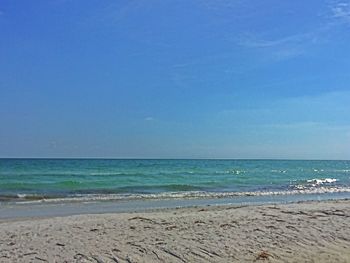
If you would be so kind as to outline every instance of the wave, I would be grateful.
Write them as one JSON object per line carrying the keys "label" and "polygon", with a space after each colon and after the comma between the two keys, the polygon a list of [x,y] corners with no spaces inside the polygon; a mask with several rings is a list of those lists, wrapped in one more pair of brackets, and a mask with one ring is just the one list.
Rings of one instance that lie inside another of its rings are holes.
{"label": "wave", "polygon": [[334,183],[338,181],[338,179],[332,178],[327,178],[321,179],[316,178],[312,179],[306,181],[314,185],[320,185]]}
{"label": "wave", "polygon": [[[219,171],[215,171],[215,174],[235,174],[237,175],[242,174],[247,172],[244,170],[236,170],[232,169],[234,170],[227,170]],[[210,172],[209,174],[211,174]]]}
{"label": "wave", "polygon": [[277,170],[273,169],[275,170],[271,170],[272,173],[287,173],[287,170]]}
{"label": "wave", "polygon": [[309,179],[301,181],[298,182],[300,183],[292,184],[291,186],[292,188],[300,190],[302,189],[306,189],[322,187],[323,185],[326,186],[334,186],[338,181],[339,183],[339,179],[333,178],[312,178],[314,179]]}
{"label": "wave", "polygon": [[0,201],[13,201],[17,203],[49,203],[72,202],[85,202],[108,201],[148,200],[167,199],[188,199],[211,198],[233,198],[237,197],[262,196],[273,196],[290,195],[313,194],[350,193],[350,187],[311,187],[313,188],[301,189],[296,189],[277,191],[262,191],[230,192],[209,192],[199,191],[165,192],[150,194],[139,194],[135,193],[129,194],[77,194],[69,196],[57,196],[35,195],[26,194],[8,195],[4,195],[0,196]]}
{"label": "wave", "polygon": [[55,196],[44,195],[36,194],[26,194],[22,193],[24,194],[4,194],[0,195],[0,205],[2,201],[3,202],[20,201],[29,201],[27,202],[33,201],[37,201],[41,202],[45,200],[55,200],[64,199],[63,197]]}

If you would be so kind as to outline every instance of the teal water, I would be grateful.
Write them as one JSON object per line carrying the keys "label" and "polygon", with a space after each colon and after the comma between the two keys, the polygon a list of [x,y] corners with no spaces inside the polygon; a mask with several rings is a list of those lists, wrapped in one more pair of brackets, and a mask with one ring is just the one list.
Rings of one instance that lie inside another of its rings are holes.
{"label": "teal water", "polygon": [[145,198],[225,197],[262,195],[285,195],[335,193],[343,192],[350,193],[350,161],[315,161],[269,160],[167,160],[75,159],[0,159],[0,202],[10,201],[57,200],[96,200],[130,199]]}

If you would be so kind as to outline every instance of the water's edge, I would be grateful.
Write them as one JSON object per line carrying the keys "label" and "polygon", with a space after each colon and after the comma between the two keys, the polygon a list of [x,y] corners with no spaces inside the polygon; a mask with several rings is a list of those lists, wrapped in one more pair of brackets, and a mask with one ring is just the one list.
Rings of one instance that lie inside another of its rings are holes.
{"label": "water's edge", "polygon": [[36,203],[2,203],[0,206],[0,221],[6,221],[10,219],[43,218],[44,217],[55,217],[88,214],[120,213],[131,212],[144,212],[162,209],[183,208],[187,207],[204,206],[232,205],[234,206],[251,205],[272,204],[291,203],[309,201],[318,201],[350,199],[350,192],[337,192],[335,193],[311,194],[303,194],[284,196],[286,195],[246,196],[241,196],[222,198],[196,198],[171,199],[127,200],[112,201],[68,202],[48,203],[44,202]]}

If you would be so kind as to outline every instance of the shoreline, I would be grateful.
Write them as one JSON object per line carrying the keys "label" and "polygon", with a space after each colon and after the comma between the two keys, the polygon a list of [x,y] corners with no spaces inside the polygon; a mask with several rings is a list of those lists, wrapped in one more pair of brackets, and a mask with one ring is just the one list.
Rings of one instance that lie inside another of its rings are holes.
{"label": "shoreline", "polygon": [[139,199],[131,200],[91,200],[81,201],[82,200],[68,201],[63,199],[58,202],[47,201],[43,200],[30,202],[0,202],[0,222],[8,219],[65,216],[85,214],[100,214],[113,213],[136,212],[145,212],[163,209],[217,206],[227,206],[232,205],[234,206],[249,205],[279,204],[314,201],[340,200],[350,200],[350,195],[348,192],[332,192],[334,193],[310,194],[271,195],[242,196],[226,197],[216,198],[218,197],[178,198]]}
{"label": "shoreline", "polygon": [[270,262],[350,262],[350,200],[329,200],[327,201],[308,201],[284,204],[269,204],[242,206],[232,205],[178,208],[171,208],[142,212],[132,212],[78,215],[58,217],[3,220],[0,224],[0,262],[65,262],[152,262],[252,262],[263,260]]}

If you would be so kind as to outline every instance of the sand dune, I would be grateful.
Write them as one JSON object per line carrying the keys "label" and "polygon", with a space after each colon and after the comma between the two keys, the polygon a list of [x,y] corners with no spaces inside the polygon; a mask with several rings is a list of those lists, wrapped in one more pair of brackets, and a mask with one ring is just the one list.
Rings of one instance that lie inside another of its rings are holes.
{"label": "sand dune", "polygon": [[267,205],[238,207],[230,206],[169,209],[144,213],[130,213],[87,215],[49,218],[43,219],[9,220],[0,222],[0,262],[194,262],[326,262],[350,262],[350,200],[338,201],[310,202],[279,205]]}

